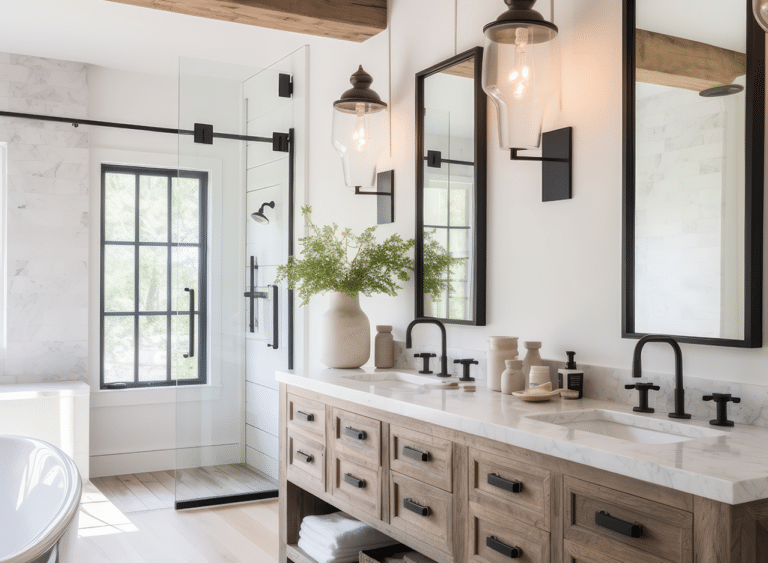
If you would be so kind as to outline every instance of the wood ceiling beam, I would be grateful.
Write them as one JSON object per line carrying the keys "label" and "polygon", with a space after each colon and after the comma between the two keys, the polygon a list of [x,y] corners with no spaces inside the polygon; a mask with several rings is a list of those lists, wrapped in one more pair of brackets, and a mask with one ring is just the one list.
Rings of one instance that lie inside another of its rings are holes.
{"label": "wood ceiling beam", "polygon": [[358,42],[362,42],[387,28],[387,0],[109,0],[114,2],[196,16],[280,30]]}
{"label": "wood ceiling beam", "polygon": [[717,86],[731,84],[738,77],[747,74],[747,59],[745,54],[707,44],[640,29],[636,29],[636,81],[640,82],[700,91]]}

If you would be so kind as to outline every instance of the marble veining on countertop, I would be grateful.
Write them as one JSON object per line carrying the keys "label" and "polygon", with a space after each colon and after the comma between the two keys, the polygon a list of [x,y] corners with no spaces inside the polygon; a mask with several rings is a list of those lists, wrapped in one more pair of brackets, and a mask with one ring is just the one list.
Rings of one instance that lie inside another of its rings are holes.
{"label": "marble veining on countertop", "polygon": [[532,415],[574,413],[573,419],[578,419],[577,411],[601,409],[655,419],[657,425],[669,421],[666,409],[650,415],[637,415],[629,405],[591,399],[573,400],[556,399],[546,403],[525,403],[513,397],[488,390],[481,381],[474,393],[459,390],[425,389],[415,393],[374,387],[368,382],[349,379],[351,375],[386,371],[363,368],[359,370],[321,370],[306,376],[295,372],[277,372],[277,378],[280,382],[380,410],[421,420],[433,424],[593,467],[729,504],[738,504],[768,498],[768,428],[740,425],[732,429],[710,426],[709,418],[675,422],[704,429],[690,429],[693,436],[702,433],[704,437],[682,441],[649,445],[565,427],[528,417]]}

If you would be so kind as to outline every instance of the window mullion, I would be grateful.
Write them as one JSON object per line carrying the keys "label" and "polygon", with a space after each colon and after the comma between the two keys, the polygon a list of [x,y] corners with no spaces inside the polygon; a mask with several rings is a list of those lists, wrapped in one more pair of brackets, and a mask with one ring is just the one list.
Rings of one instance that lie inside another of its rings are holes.
{"label": "window mullion", "polygon": [[134,383],[138,385],[139,379],[139,350],[140,346],[139,335],[139,280],[140,282],[139,269],[140,265],[139,260],[139,237],[140,223],[139,219],[140,209],[140,175],[136,172],[135,179],[135,246],[134,245],[135,255],[134,296],[134,309],[135,313],[134,318]]}
{"label": "window mullion", "polygon": [[173,290],[172,285],[172,258],[173,226],[172,215],[173,211],[172,207],[173,203],[172,194],[172,177],[170,174],[167,179],[168,217],[168,231],[167,262],[168,266],[167,271],[167,369],[167,381],[172,382],[172,318],[171,311],[173,310],[172,301]]}

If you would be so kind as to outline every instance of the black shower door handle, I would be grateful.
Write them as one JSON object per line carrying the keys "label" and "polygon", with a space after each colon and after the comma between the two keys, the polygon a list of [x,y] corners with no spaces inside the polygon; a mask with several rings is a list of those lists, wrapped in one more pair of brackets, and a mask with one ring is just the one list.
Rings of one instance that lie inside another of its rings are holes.
{"label": "black shower door handle", "polygon": [[267,345],[267,346],[276,350],[279,346],[279,294],[277,285],[271,285],[272,293],[272,306],[273,322],[272,327],[273,331],[272,338],[272,343]]}
{"label": "black shower door handle", "polygon": [[195,315],[194,311],[195,303],[195,290],[190,288],[185,288],[185,292],[189,292],[190,296],[189,315],[190,315],[189,324],[189,353],[182,356],[185,358],[193,358],[195,354]]}

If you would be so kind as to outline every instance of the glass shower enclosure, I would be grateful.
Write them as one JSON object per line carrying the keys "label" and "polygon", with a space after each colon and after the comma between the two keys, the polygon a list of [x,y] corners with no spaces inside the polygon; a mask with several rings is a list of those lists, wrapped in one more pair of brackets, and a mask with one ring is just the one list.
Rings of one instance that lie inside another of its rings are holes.
{"label": "glass shower enclosure", "polygon": [[171,293],[177,315],[172,319],[172,365],[177,383],[175,488],[177,509],[277,497],[279,390],[274,371],[293,368],[293,298],[286,286],[275,283],[277,267],[285,263],[293,251],[295,147],[294,121],[296,112],[289,59],[277,65],[289,72],[274,68],[258,69],[191,59],[180,59],[179,104],[178,174],[171,188]]}

